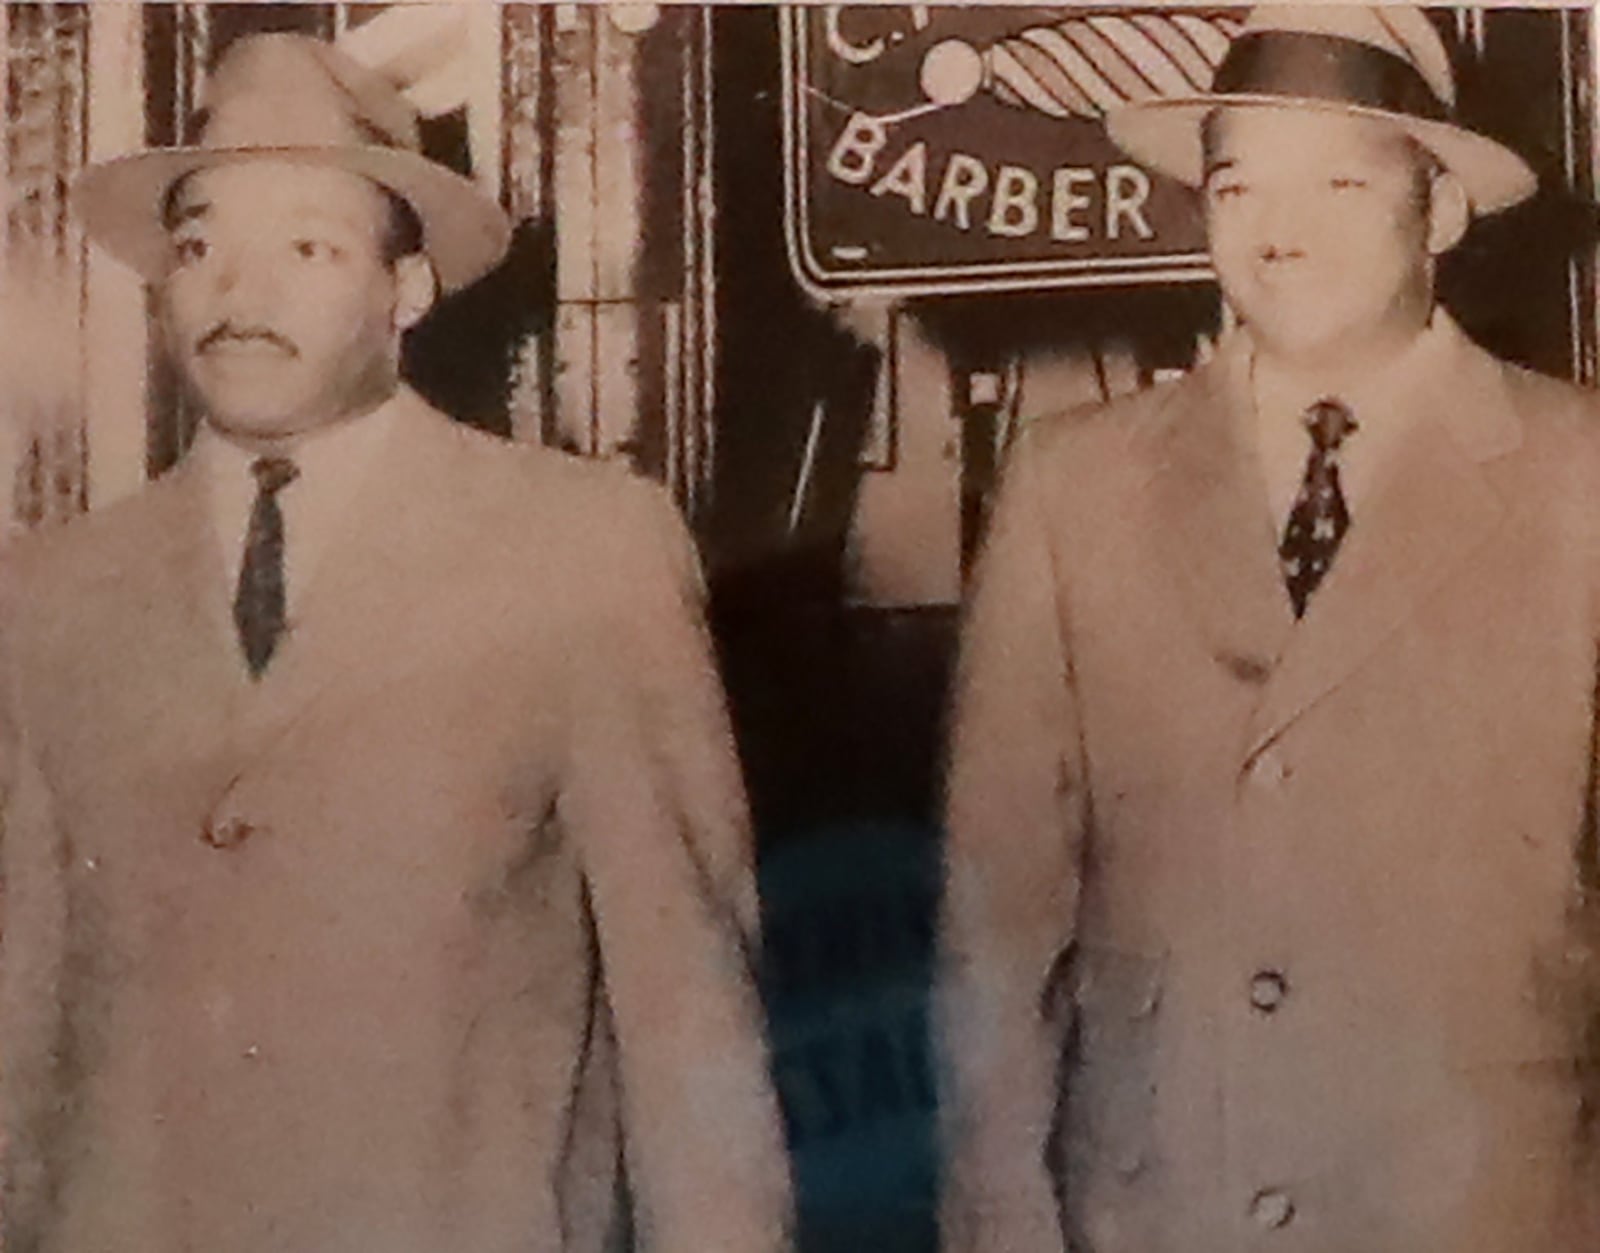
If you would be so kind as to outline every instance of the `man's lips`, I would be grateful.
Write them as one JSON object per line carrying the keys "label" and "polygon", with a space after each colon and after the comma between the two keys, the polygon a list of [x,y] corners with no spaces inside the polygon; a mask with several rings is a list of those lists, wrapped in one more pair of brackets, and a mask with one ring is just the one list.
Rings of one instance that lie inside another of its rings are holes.
{"label": "man's lips", "polygon": [[1309,281],[1321,281],[1325,276],[1303,256],[1264,259],[1257,261],[1251,270],[1258,282],[1266,286],[1303,284]]}
{"label": "man's lips", "polygon": [[196,342],[195,351],[197,356],[225,355],[231,357],[298,357],[298,349],[291,341],[269,328],[236,328],[225,324],[209,331]]}

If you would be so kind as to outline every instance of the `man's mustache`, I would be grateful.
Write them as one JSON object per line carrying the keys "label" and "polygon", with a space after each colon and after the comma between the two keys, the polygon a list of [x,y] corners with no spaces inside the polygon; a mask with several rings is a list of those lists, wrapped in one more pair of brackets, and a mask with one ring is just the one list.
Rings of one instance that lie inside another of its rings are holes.
{"label": "man's mustache", "polygon": [[197,355],[203,355],[219,345],[230,343],[244,344],[254,342],[263,342],[275,347],[286,355],[296,358],[299,354],[298,347],[289,339],[268,326],[240,325],[225,321],[214,326],[196,341],[195,351]]}

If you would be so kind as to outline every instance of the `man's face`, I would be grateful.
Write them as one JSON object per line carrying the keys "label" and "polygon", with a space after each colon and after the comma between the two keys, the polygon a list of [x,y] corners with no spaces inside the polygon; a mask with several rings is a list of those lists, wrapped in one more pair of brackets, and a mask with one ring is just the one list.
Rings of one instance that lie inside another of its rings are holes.
{"label": "man's face", "polygon": [[281,441],[366,411],[382,401],[396,385],[400,333],[421,315],[404,293],[406,267],[427,266],[419,255],[390,265],[384,254],[389,208],[382,191],[362,177],[342,170],[275,162],[221,166],[193,174],[177,188],[170,213],[170,261],[160,292],[167,343],[214,426],[238,438],[261,442]]}
{"label": "man's face", "polygon": [[1211,255],[1227,302],[1248,326],[1259,349],[1304,367],[1347,366],[1383,346],[1406,343],[1426,322],[1432,303],[1432,254],[1455,242],[1442,227],[1421,154],[1398,128],[1382,120],[1334,112],[1261,108],[1230,108],[1215,114],[1210,125],[1204,200]]}

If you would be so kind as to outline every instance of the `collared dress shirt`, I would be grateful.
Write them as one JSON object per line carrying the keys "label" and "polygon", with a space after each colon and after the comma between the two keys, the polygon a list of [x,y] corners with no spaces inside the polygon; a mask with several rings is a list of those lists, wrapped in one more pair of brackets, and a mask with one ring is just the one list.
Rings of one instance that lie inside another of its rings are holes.
{"label": "collared dress shirt", "polygon": [[263,455],[285,456],[294,462],[299,474],[278,496],[285,523],[285,584],[291,625],[324,551],[365,481],[370,467],[393,428],[396,399],[392,396],[370,412],[307,434],[272,455],[245,447],[203,422],[192,453],[209,487],[210,512],[230,591],[237,585],[257,486],[250,469],[253,462]]}

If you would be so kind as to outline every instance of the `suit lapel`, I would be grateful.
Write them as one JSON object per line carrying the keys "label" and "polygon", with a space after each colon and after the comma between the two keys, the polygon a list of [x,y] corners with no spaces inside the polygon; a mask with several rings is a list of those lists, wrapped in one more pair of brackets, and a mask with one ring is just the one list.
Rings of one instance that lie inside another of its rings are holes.
{"label": "suit lapel", "polygon": [[229,708],[247,688],[231,611],[231,596],[211,509],[208,485],[201,467],[189,457],[150,488],[149,511],[129,536],[137,551],[130,569],[121,570],[116,585],[136,588],[140,650],[174,690],[198,689],[208,709]]}
{"label": "suit lapel", "polygon": [[[215,538],[207,480],[191,459],[176,467],[129,505],[114,533],[89,548],[77,572],[74,619],[61,628],[60,657],[72,671],[69,679],[90,684],[99,704],[97,723],[130,760],[192,763],[184,778],[202,793],[233,770],[236,717],[249,692],[231,621],[221,553]],[[131,732],[136,743],[121,742]]]}
{"label": "suit lapel", "polygon": [[1275,534],[1252,444],[1241,437],[1237,416],[1254,412],[1249,393],[1247,345],[1236,339],[1215,361],[1196,374],[1186,404],[1176,406],[1163,432],[1152,482],[1153,531],[1174,581],[1183,589],[1216,660],[1251,681],[1261,681],[1272,667],[1295,623],[1277,562]]}
{"label": "suit lapel", "polygon": [[1480,463],[1515,448],[1521,436],[1499,365],[1448,324],[1437,331],[1446,339],[1395,401],[1417,416],[1398,443],[1369,503],[1354,505],[1352,526],[1327,579],[1313,598],[1306,617],[1295,627],[1255,710],[1249,752],[1256,752],[1357,669],[1445,581],[1460,574],[1503,515],[1505,509]]}

